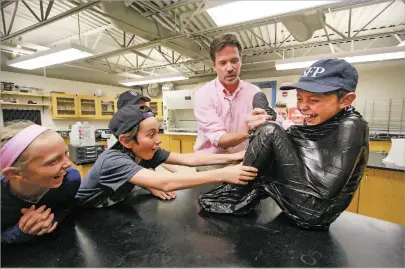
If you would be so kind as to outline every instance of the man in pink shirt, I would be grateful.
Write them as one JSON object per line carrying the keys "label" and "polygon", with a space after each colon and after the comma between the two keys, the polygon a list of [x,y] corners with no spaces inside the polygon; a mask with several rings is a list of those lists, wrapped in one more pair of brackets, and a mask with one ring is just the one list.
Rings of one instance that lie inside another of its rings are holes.
{"label": "man in pink shirt", "polygon": [[[217,74],[217,78],[207,83],[196,92],[194,100],[194,112],[197,122],[197,130],[198,134],[194,150],[198,152],[221,153],[232,153],[244,150],[248,135],[249,128],[247,122],[249,113],[252,113],[252,104],[253,96],[261,90],[251,83],[240,80],[240,70],[242,62],[242,48],[237,35],[232,33],[226,33],[214,39],[210,47],[210,54],[212,61],[212,65]],[[221,168],[218,164],[217,166],[210,166],[198,167],[196,171],[203,171]]]}

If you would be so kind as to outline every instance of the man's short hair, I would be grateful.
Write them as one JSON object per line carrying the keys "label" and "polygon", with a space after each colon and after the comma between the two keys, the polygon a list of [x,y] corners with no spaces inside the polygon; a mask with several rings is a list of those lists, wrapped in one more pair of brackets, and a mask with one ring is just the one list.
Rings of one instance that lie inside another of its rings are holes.
{"label": "man's short hair", "polygon": [[215,38],[212,42],[210,46],[210,54],[211,60],[215,62],[215,54],[222,49],[227,46],[234,46],[238,48],[240,58],[242,55],[242,48],[240,40],[237,34],[233,33],[225,33]]}

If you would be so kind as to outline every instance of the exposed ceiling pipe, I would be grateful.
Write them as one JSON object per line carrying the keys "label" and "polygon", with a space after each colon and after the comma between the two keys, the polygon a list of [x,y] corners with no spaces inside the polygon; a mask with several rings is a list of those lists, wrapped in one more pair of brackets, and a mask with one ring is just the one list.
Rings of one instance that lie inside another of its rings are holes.
{"label": "exposed ceiling pipe", "polygon": [[[120,21],[113,19],[111,19],[112,24],[119,29],[136,35],[151,41],[158,39],[169,37],[175,35],[175,33],[156,22],[143,16],[138,12],[131,8],[127,8],[123,2],[117,1],[104,1],[100,3],[103,10],[107,14],[120,19]],[[178,38],[174,40],[162,42],[162,45],[190,58],[197,59],[202,59],[210,57],[207,51],[195,43],[190,41],[186,36],[182,38]],[[131,25],[136,25],[136,27],[130,26]],[[121,22],[128,22],[126,23]]]}
{"label": "exposed ceiling pipe", "polygon": [[26,55],[32,54],[36,52],[20,48],[7,46],[8,45],[2,45],[1,43],[0,47],[1,51],[9,53],[20,53]]}
{"label": "exposed ceiling pipe", "polygon": [[36,24],[32,25],[28,27],[15,32],[9,35],[5,36],[1,38],[1,42],[3,42],[28,33],[32,31],[40,28],[45,26],[49,24],[60,20],[64,18],[68,17],[81,11],[92,7],[96,5],[100,2],[98,1],[92,1],[94,2],[90,2],[79,5],[74,8],[61,13],[50,18],[46,20],[44,20]]}

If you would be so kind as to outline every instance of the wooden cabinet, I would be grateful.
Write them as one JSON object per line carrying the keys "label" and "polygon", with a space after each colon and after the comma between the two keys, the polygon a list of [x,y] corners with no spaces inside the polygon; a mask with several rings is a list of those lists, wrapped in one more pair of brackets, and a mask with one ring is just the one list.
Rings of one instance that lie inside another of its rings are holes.
{"label": "wooden cabinet", "polygon": [[359,192],[360,187],[360,185],[356,192],[351,203],[347,209],[346,210],[350,212],[357,213],[358,213],[359,199],[360,195],[359,197],[360,190]]}
{"label": "wooden cabinet", "polygon": [[77,95],[78,111],[79,117],[82,118],[97,117],[99,113],[98,110],[97,101],[97,97],[79,95],[78,97]]}
{"label": "wooden cabinet", "polygon": [[102,119],[111,119],[113,114],[117,111],[117,102],[114,98],[106,97],[98,97],[97,100],[98,111],[99,111],[98,117]]}
{"label": "wooden cabinet", "polygon": [[170,135],[164,134],[159,134],[160,137],[162,142],[161,141],[160,148],[164,149],[168,151],[170,151]]}
{"label": "wooden cabinet", "polygon": [[391,147],[391,141],[379,141],[375,140],[373,141],[369,141],[369,150],[372,151],[384,151],[389,152]]}
{"label": "wooden cabinet", "polygon": [[159,120],[163,120],[163,103],[162,99],[151,99],[151,101],[147,103],[146,103],[152,110],[155,115],[155,117]]}
{"label": "wooden cabinet", "polygon": [[57,119],[70,118],[70,119],[79,117],[78,116],[78,100],[76,95],[70,94],[60,94],[52,93],[51,96],[52,102],[51,100],[52,106],[52,118]]}
{"label": "wooden cabinet", "polygon": [[399,172],[367,168],[360,187],[360,196],[358,209],[358,213],[364,215],[400,224],[405,225],[405,198],[404,200],[405,185],[404,172]]}
{"label": "wooden cabinet", "polygon": [[183,139],[185,140],[181,140],[181,153],[193,153],[194,151],[195,138],[194,140],[187,139]]}
{"label": "wooden cabinet", "polygon": [[196,141],[196,137],[194,136],[180,135],[171,135],[170,138],[170,151],[173,152],[183,153],[184,154],[189,153],[193,153],[194,151],[194,145]]}
{"label": "wooden cabinet", "polygon": [[87,119],[91,120],[106,119],[111,119],[113,114],[117,111],[117,102],[114,98],[108,97],[98,97],[81,95],[65,94],[51,93],[52,103],[52,117],[55,119]]}
{"label": "wooden cabinet", "polygon": [[181,152],[181,141],[180,136],[174,135],[170,135],[170,152],[182,153]]}

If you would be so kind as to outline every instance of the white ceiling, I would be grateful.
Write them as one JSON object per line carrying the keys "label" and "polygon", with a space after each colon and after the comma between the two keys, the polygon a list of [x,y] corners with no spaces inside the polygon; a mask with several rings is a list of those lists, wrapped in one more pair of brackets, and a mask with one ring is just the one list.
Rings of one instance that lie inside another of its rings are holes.
{"label": "white ceiling", "polygon": [[[193,0],[187,1],[159,0],[157,1],[126,1],[113,4],[125,6],[127,12],[135,12],[148,19],[149,25],[159,24],[173,36],[182,36],[191,43],[198,44],[202,51],[201,55],[207,55],[209,44],[216,35],[229,31],[237,32],[240,36],[244,49],[244,64],[243,70],[245,76],[258,71],[274,70],[274,60],[305,55],[316,55],[341,51],[361,50],[365,48],[374,48],[396,46],[405,39],[405,1],[360,1],[336,3],[320,9],[325,15],[327,24],[331,26],[316,31],[310,39],[304,42],[295,41],[278,17],[266,18],[234,26],[217,28],[204,9],[204,1]],[[137,33],[133,38],[133,33],[119,29],[110,14],[105,13],[102,2],[49,24],[49,20],[89,2],[85,1],[55,1],[51,4],[50,13],[45,21],[46,11],[50,4],[49,0],[42,1],[42,17],[40,0],[18,1],[6,1],[1,2],[4,16],[1,20],[2,51],[8,51],[18,44],[28,53],[33,53],[40,46],[47,48],[69,42],[76,42],[93,49],[97,55],[122,49],[125,40],[125,47],[137,45],[138,49],[119,52],[112,56],[107,55],[91,61],[78,61],[64,65],[47,68],[47,75],[51,76],[116,85],[118,81],[123,79],[122,73],[129,72],[138,76],[147,76],[150,72],[161,73],[177,70],[189,73],[194,79],[189,81],[205,80],[214,75],[205,56],[195,59],[185,56],[178,50],[167,47],[163,43],[157,42],[160,46],[141,48],[150,41],[158,41],[165,36],[149,40]],[[2,70],[17,72],[22,71],[7,66],[6,61],[12,54],[2,52]],[[22,34],[9,38],[7,33],[13,21],[10,36],[38,24],[45,25]],[[142,22],[134,21],[123,21],[128,27],[139,27]],[[33,74],[41,74],[44,70],[35,70]],[[125,16],[119,16],[118,20],[123,20]],[[178,27],[181,20],[183,27]],[[13,14],[16,9],[14,21]]]}

